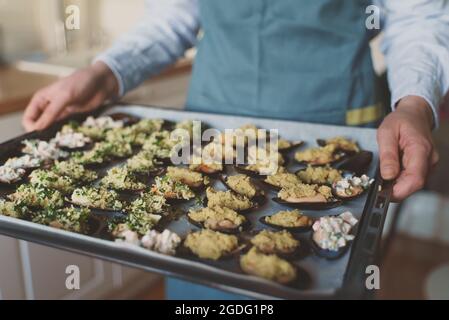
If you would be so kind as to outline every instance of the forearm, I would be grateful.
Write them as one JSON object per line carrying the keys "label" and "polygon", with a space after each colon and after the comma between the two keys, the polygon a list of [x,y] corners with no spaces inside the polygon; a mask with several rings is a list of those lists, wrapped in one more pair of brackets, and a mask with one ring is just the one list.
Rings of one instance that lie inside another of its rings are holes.
{"label": "forearm", "polygon": [[430,129],[434,127],[434,117],[432,109],[426,100],[419,96],[405,96],[397,103],[396,110],[407,113],[416,118],[417,119],[423,119]]}
{"label": "forearm", "polygon": [[385,34],[382,48],[386,58],[390,88],[392,93],[392,108],[396,107],[399,101],[408,96],[415,96],[423,98],[433,110],[433,118],[437,121],[437,111],[442,98],[449,88],[449,37],[449,3],[441,0],[428,1],[424,0],[397,0],[393,1],[383,1],[385,17]]}
{"label": "forearm", "polygon": [[98,89],[104,91],[104,96],[108,99],[113,99],[117,97],[119,93],[119,88],[117,79],[111,69],[104,62],[100,61],[95,61],[90,68],[94,77],[97,79],[100,85]]}
{"label": "forearm", "polygon": [[194,45],[199,27],[198,7],[197,0],[167,0],[163,1],[147,0],[145,18],[135,29],[115,43],[109,50],[97,57],[95,61],[100,61],[107,65],[117,80],[118,88],[117,92],[119,96],[134,88],[149,77],[159,72],[182,56],[186,50]]}

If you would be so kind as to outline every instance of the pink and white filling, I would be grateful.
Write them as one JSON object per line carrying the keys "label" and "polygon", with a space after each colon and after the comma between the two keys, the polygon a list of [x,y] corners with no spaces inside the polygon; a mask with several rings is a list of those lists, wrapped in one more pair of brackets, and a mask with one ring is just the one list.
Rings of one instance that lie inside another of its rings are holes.
{"label": "pink and white filling", "polygon": [[101,129],[108,129],[121,128],[124,126],[124,122],[120,120],[115,120],[109,116],[105,116],[96,118],[90,116],[83,122],[82,126]]}
{"label": "pink and white filling", "polygon": [[325,250],[337,251],[341,248],[345,247],[348,243],[354,239],[354,235],[349,234],[352,229],[359,221],[353,216],[351,212],[347,211],[337,216],[328,216],[322,217],[314,223],[312,227],[313,231],[313,240],[319,247]]}
{"label": "pink and white filling", "polygon": [[81,148],[88,144],[92,142],[90,138],[85,136],[81,133],[72,131],[69,131],[65,132],[58,132],[55,137],[50,141],[55,144],[59,147],[65,147],[71,149],[77,148]]}
{"label": "pink and white filling", "polygon": [[174,255],[178,246],[181,242],[181,238],[175,233],[167,229],[160,233],[160,232],[153,230],[148,231],[139,241],[139,236],[137,232],[126,229],[118,235],[120,238],[115,240],[116,242],[120,242],[132,245],[141,246],[147,249],[164,254],[169,255]]}
{"label": "pink and white filling", "polygon": [[22,143],[26,146],[22,150],[22,152],[36,158],[43,160],[56,160],[60,158],[68,157],[68,152],[59,149],[57,145],[53,142],[49,142],[40,140],[26,140]]}
{"label": "pink and white filling", "polygon": [[337,195],[345,197],[355,196],[361,193],[365,190],[369,188],[369,187],[374,181],[374,179],[371,179],[365,174],[360,177],[354,176],[346,177],[336,182],[334,186],[335,191]]}

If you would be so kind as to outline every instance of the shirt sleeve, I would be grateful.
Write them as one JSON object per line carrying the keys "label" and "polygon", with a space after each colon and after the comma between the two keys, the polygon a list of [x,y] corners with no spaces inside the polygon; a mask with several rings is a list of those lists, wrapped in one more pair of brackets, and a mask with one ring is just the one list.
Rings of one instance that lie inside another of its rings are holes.
{"label": "shirt sleeve", "polygon": [[382,8],[381,13],[384,17],[384,38],[382,46],[382,50],[385,56],[388,70],[388,78],[392,95],[392,105],[394,109],[399,100],[408,95],[420,96],[428,102],[434,113],[435,124],[438,124],[438,108],[445,94],[449,88],[449,1],[443,0],[385,0],[381,2]]}
{"label": "shirt sleeve", "polygon": [[144,18],[133,30],[118,40],[110,49],[96,57],[94,61],[101,61],[109,67],[116,77],[119,85],[119,96],[123,95],[130,90],[136,87],[149,77],[160,72],[164,68],[173,63],[183,55],[187,49],[195,45],[199,28],[199,12],[197,0],[145,0],[146,10]]}

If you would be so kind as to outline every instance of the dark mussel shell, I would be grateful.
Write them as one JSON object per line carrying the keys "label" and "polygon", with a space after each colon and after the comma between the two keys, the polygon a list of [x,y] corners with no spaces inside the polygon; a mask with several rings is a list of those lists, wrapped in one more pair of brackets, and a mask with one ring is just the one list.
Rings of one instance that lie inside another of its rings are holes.
{"label": "dark mussel shell", "polygon": [[95,214],[91,213],[87,220],[87,230],[86,234],[87,234],[91,236],[100,238],[102,233],[106,227],[106,219],[100,216],[96,216]]}
{"label": "dark mussel shell", "polygon": [[174,165],[173,164],[171,160],[170,157],[163,157],[165,158],[160,157],[156,157],[157,161],[159,161],[163,167]]}
{"label": "dark mussel shell", "polygon": [[110,187],[106,187],[107,189],[115,191],[120,194],[127,196],[139,195],[140,194],[146,190],[148,188],[132,189],[117,189]]}
{"label": "dark mussel shell", "polygon": [[86,169],[93,170],[95,171],[103,168],[107,166],[109,164],[105,161],[101,163],[91,163],[83,164],[83,165]]}
{"label": "dark mussel shell", "polygon": [[265,181],[265,179],[261,180],[260,179],[260,183],[270,189],[274,191],[278,191],[277,192],[281,190],[282,188],[278,186],[276,186]]}
{"label": "dark mussel shell", "polygon": [[317,256],[324,258],[328,260],[335,260],[341,258],[348,250],[351,245],[351,243],[349,243],[345,246],[336,251],[320,248],[313,239],[313,232],[312,232],[308,241],[310,246]]}
{"label": "dark mussel shell", "polygon": [[145,179],[153,177],[158,176],[165,174],[166,170],[166,168],[164,167],[157,167],[153,169],[145,172],[143,171],[137,171],[133,172],[134,175],[140,179],[145,180]]}
{"label": "dark mussel shell", "polygon": [[[353,151],[349,151],[344,149],[339,148],[341,149],[338,149],[338,150],[346,155],[353,155],[357,153],[358,152]],[[323,147],[327,145],[326,140],[324,139],[317,139],[316,141],[319,146]]]}
{"label": "dark mussel shell", "polygon": [[173,198],[163,196],[168,204],[177,205],[175,204],[180,204],[194,200],[195,200],[195,197],[189,199],[179,198]]}
{"label": "dark mussel shell", "polygon": [[[107,240],[114,241],[114,239],[111,235],[108,229],[108,221],[111,219],[117,218],[115,217],[109,218],[104,215],[98,214],[92,212],[90,217],[88,221],[89,225],[89,231],[91,236],[93,237],[102,239]],[[90,225],[92,222],[92,228]],[[96,228],[94,227],[99,226]]]}
{"label": "dark mussel shell", "polygon": [[191,190],[192,191],[196,194],[198,194],[204,191],[209,185],[207,185],[203,183],[199,186],[189,186],[189,187]]}
{"label": "dark mussel shell", "polygon": [[105,161],[107,162],[108,160],[112,161],[117,160],[115,161],[120,161],[125,160],[133,156],[134,154],[132,153],[128,155],[121,155],[113,154],[109,155]]}
{"label": "dark mussel shell", "polygon": [[246,165],[235,165],[235,170],[239,173],[247,175],[253,178],[260,179],[264,179],[268,176],[267,175],[261,174],[259,172],[246,169],[245,166]]}
{"label": "dark mussel shell", "polygon": [[176,126],[176,122],[175,121],[163,119],[164,121],[162,126],[162,130],[165,130],[170,131],[174,130],[175,126]]}
{"label": "dark mussel shell", "polygon": [[370,151],[361,151],[349,157],[346,157],[339,162],[339,163],[335,165],[335,168],[342,170],[354,172],[356,175],[360,175],[365,174],[368,170],[373,158],[373,153]]}
{"label": "dark mussel shell", "polygon": [[126,126],[130,126],[140,121],[142,119],[138,117],[130,114],[118,112],[118,113],[109,114],[108,116],[112,118],[113,120],[118,121],[123,121],[124,125]]}
{"label": "dark mussel shell", "polygon": [[312,283],[312,278],[308,272],[304,269],[300,267],[296,266],[297,278],[290,283],[286,284],[286,286],[294,289],[304,290],[309,289]]}
{"label": "dark mussel shell", "polygon": [[39,167],[26,168],[27,174],[31,173],[34,170],[39,168],[44,169],[51,169],[55,162],[54,160],[50,159],[45,159],[47,160],[43,160]]}
{"label": "dark mussel shell", "polygon": [[334,208],[342,205],[342,201],[338,199],[331,199],[330,201],[324,202],[298,202],[300,203],[292,202],[288,202],[277,197],[273,198],[272,199],[272,200],[280,204],[295,208],[306,210],[324,210]]}
{"label": "dark mussel shell", "polygon": [[317,144],[322,147],[326,146],[326,144],[327,144],[325,139],[316,139]]}
{"label": "dark mussel shell", "polygon": [[0,188],[5,189],[14,189],[18,187],[26,181],[27,177],[23,176],[25,177],[21,177],[20,179],[10,183],[0,181]]}
{"label": "dark mussel shell", "polygon": [[283,153],[287,153],[303,145],[304,145],[304,141],[300,140],[298,141],[291,141],[291,145],[289,147],[285,148],[278,148],[278,152]]}
{"label": "dark mussel shell", "polygon": [[247,210],[249,211],[254,210],[259,208],[263,206],[267,201],[267,199],[264,194],[261,194],[257,195],[251,199],[250,199],[254,204],[255,202],[256,206],[250,209]]}
{"label": "dark mussel shell", "polygon": [[169,211],[173,208],[171,208],[167,210],[167,215],[164,215],[165,213],[160,214],[161,216],[160,220],[159,220],[153,228],[155,230],[161,233],[166,229],[168,228],[168,226],[172,221],[178,219]]}
{"label": "dark mussel shell", "polygon": [[[216,231],[228,234],[237,234],[249,229],[251,226],[250,220],[249,222],[248,218],[243,224],[235,228],[230,229],[226,228],[211,229],[212,231]],[[204,226],[204,222],[198,222],[191,219],[188,214],[186,216],[189,223],[199,228],[206,229],[208,229]]]}
{"label": "dark mussel shell", "polygon": [[[312,225],[308,226],[294,227],[286,227],[273,224],[266,222],[265,219],[268,216],[263,216],[259,218],[259,222],[265,225],[278,230],[285,230],[289,231],[293,233],[301,233],[310,231],[312,227]],[[312,219],[312,223],[313,225],[313,221]]]}

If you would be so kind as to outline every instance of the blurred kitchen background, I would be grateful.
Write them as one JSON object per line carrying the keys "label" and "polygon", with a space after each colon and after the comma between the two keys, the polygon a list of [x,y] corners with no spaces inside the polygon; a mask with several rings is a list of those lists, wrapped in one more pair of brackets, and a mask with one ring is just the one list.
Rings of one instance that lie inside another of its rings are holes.
{"label": "blurred kitchen background", "polygon": [[[93,57],[107,47],[122,34],[131,28],[144,14],[144,0],[32,0],[0,0],[0,140],[3,141],[23,133],[20,122],[23,110],[34,92],[81,67],[89,65]],[[449,127],[446,116],[442,110],[442,120],[439,128],[435,133],[435,139],[441,155],[440,163],[431,176],[427,189],[409,199],[399,210],[393,205],[385,233],[386,248],[381,275],[381,289],[376,295],[381,298],[449,298],[449,201],[447,197],[449,190],[449,140]],[[163,298],[164,294],[163,280],[160,276],[130,268],[6,237],[0,236],[0,299],[13,299],[138,298],[142,299]],[[190,77],[191,66],[195,53],[193,48],[175,65],[127,95],[123,100],[130,102],[163,106],[181,107],[184,103]],[[65,267],[69,264],[77,264],[81,269],[81,290],[69,291],[65,288]],[[66,18],[65,7],[76,4],[81,10],[81,28],[77,30],[65,30],[64,23]],[[380,74],[385,73],[385,66],[378,48],[380,37],[371,42],[376,71]],[[394,211],[401,211],[395,220]]]}

